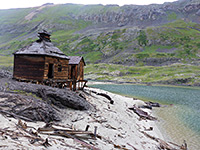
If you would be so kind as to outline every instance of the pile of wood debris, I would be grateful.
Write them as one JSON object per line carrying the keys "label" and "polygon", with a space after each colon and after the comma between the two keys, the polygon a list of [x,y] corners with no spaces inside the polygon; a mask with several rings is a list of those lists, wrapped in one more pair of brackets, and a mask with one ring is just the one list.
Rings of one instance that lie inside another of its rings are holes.
{"label": "pile of wood debris", "polygon": [[[26,142],[30,143],[25,145],[31,145],[38,148],[39,149],[44,149],[41,147],[56,147],[57,142],[60,142],[62,146],[66,148],[66,147],[74,149],[80,149],[79,147],[96,150],[98,149],[93,145],[85,141],[86,140],[94,141],[98,138],[99,140],[102,137],[97,134],[97,130],[96,128],[94,132],[87,131],[89,127],[86,127],[87,130],[80,130],[72,129],[72,127],[68,126],[61,125],[54,123],[50,123],[46,124],[42,127],[35,128],[34,126],[30,126],[27,122],[20,120],[18,120],[18,121],[12,129],[8,127],[0,129],[0,134],[3,139],[10,139],[12,142],[15,141],[14,144],[16,147],[20,147],[24,146],[20,144],[20,139],[21,141],[24,137],[24,141],[28,141]],[[64,139],[62,138],[71,138],[77,145],[77,146],[66,143]],[[10,146],[2,143],[1,147],[5,148]]]}
{"label": "pile of wood debris", "polygon": [[60,121],[60,118],[58,114],[56,109],[47,103],[39,99],[32,97],[34,96],[29,96],[25,95],[17,94],[6,93],[0,92],[0,99],[1,97],[0,106],[0,113],[2,113],[8,116],[11,116],[15,118],[19,118],[28,121],[42,121],[46,122],[55,121]]}

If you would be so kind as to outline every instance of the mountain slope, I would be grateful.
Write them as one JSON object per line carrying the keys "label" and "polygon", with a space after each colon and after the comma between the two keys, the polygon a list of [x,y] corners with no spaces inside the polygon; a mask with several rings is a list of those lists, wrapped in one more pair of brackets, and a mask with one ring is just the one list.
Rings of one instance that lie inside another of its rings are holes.
{"label": "mountain slope", "polygon": [[120,7],[116,5],[109,5],[105,6],[101,5],[83,5],[67,4],[59,5],[47,4],[39,7],[22,9],[18,9],[0,10],[0,55],[9,55],[16,50],[28,44],[37,39],[37,32],[42,29],[45,29],[52,33],[52,40],[55,45],[68,55],[83,55],[88,63],[111,63],[127,65],[152,65],[156,66],[161,65],[167,65],[190,60],[195,61],[199,59],[200,40],[200,2],[197,0],[180,0],[172,3],[165,3],[162,5],[149,5],[145,6],[127,5]]}

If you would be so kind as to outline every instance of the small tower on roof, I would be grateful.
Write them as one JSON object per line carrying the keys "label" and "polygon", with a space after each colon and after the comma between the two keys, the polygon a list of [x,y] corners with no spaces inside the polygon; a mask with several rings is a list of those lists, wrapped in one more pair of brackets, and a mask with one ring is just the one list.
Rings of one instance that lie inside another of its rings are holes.
{"label": "small tower on roof", "polygon": [[44,30],[42,32],[38,32],[38,37],[40,38],[36,41],[39,42],[43,41],[50,42],[51,42],[50,37],[51,36],[50,33],[49,34],[46,30],[42,29]]}

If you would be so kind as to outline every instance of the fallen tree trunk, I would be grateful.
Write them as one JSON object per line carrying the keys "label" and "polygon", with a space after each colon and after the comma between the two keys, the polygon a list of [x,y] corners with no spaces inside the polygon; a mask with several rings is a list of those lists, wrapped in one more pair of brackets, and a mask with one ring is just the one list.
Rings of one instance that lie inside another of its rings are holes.
{"label": "fallen tree trunk", "polygon": [[101,150],[97,148],[92,145],[89,144],[82,140],[78,139],[75,137],[71,135],[66,132],[62,131],[64,132],[58,131],[57,133],[62,136],[74,139],[74,141],[75,141],[86,147],[87,147],[93,150]]}

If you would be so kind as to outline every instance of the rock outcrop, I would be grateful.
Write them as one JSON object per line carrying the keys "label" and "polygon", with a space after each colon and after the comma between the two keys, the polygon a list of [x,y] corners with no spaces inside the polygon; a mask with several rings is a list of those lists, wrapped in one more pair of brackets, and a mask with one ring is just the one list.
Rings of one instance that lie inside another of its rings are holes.
{"label": "rock outcrop", "polygon": [[[57,110],[58,109],[70,108],[78,110],[87,110],[91,108],[90,102],[85,101],[87,100],[80,96],[75,92],[71,91],[68,89],[62,89],[54,88],[47,86],[34,84],[15,81],[10,78],[11,73],[7,71],[1,70],[0,73],[0,98],[3,98],[0,102],[0,112],[9,115],[22,119],[29,121],[43,121],[47,122],[52,121],[59,121],[60,119]],[[56,105],[57,109],[54,109]]]}
{"label": "rock outcrop", "polygon": [[54,88],[47,86],[34,84],[21,82],[15,81],[11,79],[2,78],[0,81],[1,86],[0,87],[0,91],[9,92],[17,91],[21,92],[30,93],[34,94],[48,102],[53,104],[61,108],[70,108],[80,110],[86,110],[90,108],[90,104],[83,98],[81,97],[76,93],[68,89],[64,89]]}
{"label": "rock outcrop", "polygon": [[12,116],[18,119],[22,119],[28,121],[42,121],[46,122],[55,121],[60,121],[61,119],[59,115],[58,114],[57,110],[47,103],[41,100],[29,95],[17,94],[4,92],[0,92],[0,100],[1,98],[0,105],[0,113],[1,113]]}
{"label": "rock outcrop", "polygon": [[[109,10],[105,12],[103,11],[97,11],[94,13],[84,13],[80,15],[75,17],[77,19],[82,19],[86,21],[91,21],[96,24],[103,23],[112,26],[120,26],[118,27],[127,26],[141,26],[145,27],[151,25],[160,25],[167,22],[170,22],[170,20],[167,20],[169,14],[173,12],[177,14],[177,18],[182,18],[182,17],[190,19],[192,19],[187,17],[188,15],[192,13],[198,15],[198,12],[200,8],[200,4],[199,2],[194,0],[194,1],[189,2],[185,0],[184,1],[180,0],[172,3],[165,3],[161,5],[155,4],[143,6],[135,5],[127,5],[120,7],[116,5],[108,5],[104,7]],[[112,11],[113,8],[116,11]]]}

